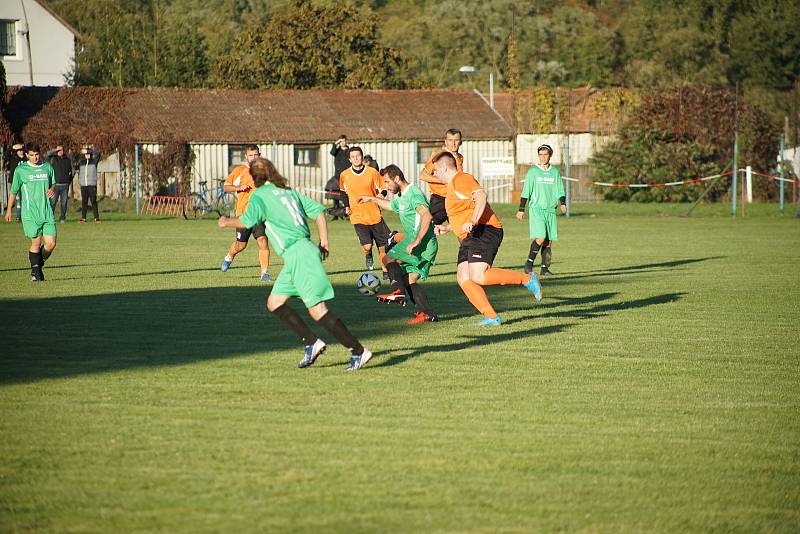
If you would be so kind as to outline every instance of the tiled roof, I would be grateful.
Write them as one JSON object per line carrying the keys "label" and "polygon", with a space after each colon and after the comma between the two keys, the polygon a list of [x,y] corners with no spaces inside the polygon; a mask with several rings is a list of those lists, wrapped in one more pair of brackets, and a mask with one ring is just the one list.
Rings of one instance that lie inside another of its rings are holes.
{"label": "tiled roof", "polygon": [[126,115],[130,116],[134,139],[145,142],[154,142],[166,139],[183,139],[194,142],[225,142],[230,143],[261,142],[325,142],[336,138],[342,133],[359,140],[406,140],[439,141],[447,128],[458,127],[468,139],[511,139],[512,129],[476,95],[468,91],[446,90],[262,90],[142,89],[132,92],[127,98]]}

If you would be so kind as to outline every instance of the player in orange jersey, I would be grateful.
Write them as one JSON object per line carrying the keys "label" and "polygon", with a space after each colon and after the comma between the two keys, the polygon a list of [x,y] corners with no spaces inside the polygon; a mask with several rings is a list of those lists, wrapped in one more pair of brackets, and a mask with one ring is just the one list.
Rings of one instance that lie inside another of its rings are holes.
{"label": "player in orange jersey", "polygon": [[362,151],[360,147],[354,146],[349,149],[349,159],[352,166],[340,173],[340,188],[344,194],[343,198],[346,212],[353,226],[365,256],[365,262],[367,270],[372,270],[374,266],[372,251],[373,241],[378,249],[382,267],[384,281],[389,279],[383,260],[385,255],[390,232],[388,227],[382,217],[380,209],[377,204],[371,202],[363,203],[357,202],[361,196],[377,197],[382,188],[383,179],[375,169],[364,164]]}
{"label": "player in orange jersey", "polygon": [[501,222],[488,203],[487,194],[472,175],[458,171],[455,157],[447,151],[434,158],[433,175],[448,183],[445,204],[449,222],[435,227],[436,235],[443,235],[452,229],[460,241],[457,263],[457,281],[470,303],[484,316],[476,326],[493,326],[502,324],[502,320],[489,302],[483,287],[489,285],[523,285],[532,293],[537,301],[541,300],[541,288],[536,273],[527,274],[491,267],[503,238],[503,230]]}
{"label": "player in orange jersey", "polygon": [[432,154],[429,160],[425,165],[419,176],[419,179],[428,183],[428,188],[431,194],[429,199],[430,207],[434,225],[440,225],[447,221],[447,216],[445,206],[445,198],[447,191],[447,184],[433,175],[433,160],[440,155],[444,153],[450,153],[455,158],[458,172],[463,170],[463,156],[458,152],[462,142],[462,135],[459,129],[448,129],[445,136],[444,146],[440,149]]}
{"label": "player in orange jersey", "polygon": [[[255,184],[249,170],[249,165],[261,155],[258,146],[252,144],[245,147],[245,154],[246,162],[234,168],[226,179],[223,186],[226,193],[235,192],[237,196],[236,211],[237,217],[244,213],[248,205],[251,193],[255,188]],[[270,252],[263,222],[251,228],[236,230],[236,239],[231,245],[221,265],[221,271],[226,273],[237,254],[245,249],[251,235],[255,236],[259,249],[259,261],[261,268],[260,279],[265,282],[273,281],[268,273]]]}

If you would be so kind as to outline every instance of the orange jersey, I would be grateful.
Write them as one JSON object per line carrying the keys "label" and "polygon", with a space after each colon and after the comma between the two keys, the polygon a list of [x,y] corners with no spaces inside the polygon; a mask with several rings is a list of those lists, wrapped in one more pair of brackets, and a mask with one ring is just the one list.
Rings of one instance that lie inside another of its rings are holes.
{"label": "orange jersey", "polygon": [[[248,205],[251,193],[255,188],[255,183],[249,171],[249,165],[243,164],[234,168],[225,180],[224,185],[233,186],[237,188],[236,216],[238,217],[244,213]],[[246,188],[246,191],[238,191]]]}
{"label": "orange jersey", "polygon": [[[446,197],[448,185],[435,182],[427,182],[428,188],[431,193],[444,197]],[[445,150],[440,149],[432,154],[431,157],[425,165],[425,169],[431,174],[433,174],[433,159]],[[454,154],[456,161],[458,172],[463,172],[463,154],[458,153]]]}
{"label": "orange jersey", "polygon": [[[445,200],[445,207],[450,223],[450,227],[459,239],[464,239],[467,235],[462,229],[463,225],[471,220],[474,211],[475,205],[472,195],[475,191],[483,189],[473,176],[463,172],[459,172],[452,179],[448,185]],[[499,228],[503,228],[501,222],[488,203],[477,223]]]}
{"label": "orange jersey", "polygon": [[340,189],[348,195],[351,210],[350,217],[351,224],[362,224],[369,225],[376,224],[382,220],[380,208],[376,203],[370,202],[359,204],[358,199],[362,196],[378,196],[383,179],[377,170],[365,165],[361,173],[356,173],[351,166],[340,174]]}

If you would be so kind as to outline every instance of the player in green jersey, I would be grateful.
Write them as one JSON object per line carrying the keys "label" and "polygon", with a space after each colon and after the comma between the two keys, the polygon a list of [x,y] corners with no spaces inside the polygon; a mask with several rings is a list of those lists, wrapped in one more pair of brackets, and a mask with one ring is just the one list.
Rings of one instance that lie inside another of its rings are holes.
{"label": "player in green jersey", "polygon": [[[217,223],[221,228],[230,227],[241,229],[250,228],[259,223],[264,223],[266,232],[277,253],[284,258],[284,266],[267,299],[267,309],[275,315],[301,339],[305,346],[304,358],[298,364],[301,369],[312,365],[326,347],[325,341],[318,338],[298,314],[286,304],[290,297],[297,297],[302,300],[312,318],[321,325],[343,345],[349,349],[352,355],[347,370],[358,370],[371,359],[372,353],[353,336],[338,317],[328,310],[326,302],[334,297],[334,292],[321,261],[329,254],[326,211],[324,206],[289,187],[287,181],[269,160],[258,158],[251,163],[250,169],[256,188],[251,195],[247,208],[241,216],[232,218],[221,217]],[[315,219],[321,243],[315,245],[311,240],[306,218]]]}
{"label": "player in green jersey", "polygon": [[[429,204],[419,187],[407,182],[402,171],[397,165],[390,165],[379,171],[384,180],[386,189],[395,195],[391,201],[371,196],[361,196],[358,202],[374,202],[382,208],[398,213],[402,225],[404,237],[389,250],[382,260],[392,282],[400,288],[391,296],[407,299],[414,303],[418,310],[414,318],[406,322],[413,324],[437,321],[437,317],[430,305],[426,294],[418,282],[426,279],[438,253],[438,242],[434,234]],[[387,300],[387,296],[379,296],[379,300]]]}
{"label": "player in green jersey", "polygon": [[524,266],[524,271],[530,274],[533,270],[533,263],[540,249],[542,253],[542,263],[540,276],[547,276],[552,274],[549,268],[552,255],[550,242],[558,240],[557,218],[554,210],[558,207],[563,215],[567,212],[565,193],[561,176],[558,168],[549,163],[554,149],[545,143],[537,148],[539,163],[531,167],[526,175],[516,218],[522,221],[528,201],[530,239],[534,240],[531,244],[529,254]]}
{"label": "player in green jersey", "polygon": [[20,196],[21,212],[21,219],[25,236],[31,239],[29,254],[32,281],[44,281],[43,267],[45,260],[49,258],[56,246],[56,223],[53,210],[49,199],[55,196],[55,171],[49,163],[41,161],[40,149],[38,145],[29,145],[26,149],[27,161],[19,164],[14,172],[11,190],[8,199],[8,209],[5,216],[7,222],[11,222],[11,215],[17,196]]}

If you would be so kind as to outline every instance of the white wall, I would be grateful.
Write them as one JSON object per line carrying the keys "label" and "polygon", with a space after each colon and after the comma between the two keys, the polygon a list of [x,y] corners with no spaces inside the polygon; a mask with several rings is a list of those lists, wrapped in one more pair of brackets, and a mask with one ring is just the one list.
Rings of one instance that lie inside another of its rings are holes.
{"label": "white wall", "polygon": [[[17,55],[12,57],[4,56],[2,60],[5,68],[8,85],[65,86],[64,76],[70,70],[74,56],[75,37],[73,33],[34,0],[0,0],[0,19],[17,21]],[[30,42],[30,55],[24,33],[27,28]]]}
{"label": "white wall", "polygon": [[[563,134],[543,134],[537,135],[526,134],[517,136],[517,146],[516,163],[531,165],[538,163],[537,148],[542,144],[548,144],[555,150],[551,162],[556,165],[563,165],[565,158],[567,136]],[[569,141],[570,163],[574,165],[588,165],[591,157],[612,139],[608,136],[600,136],[588,133],[569,134]]]}

